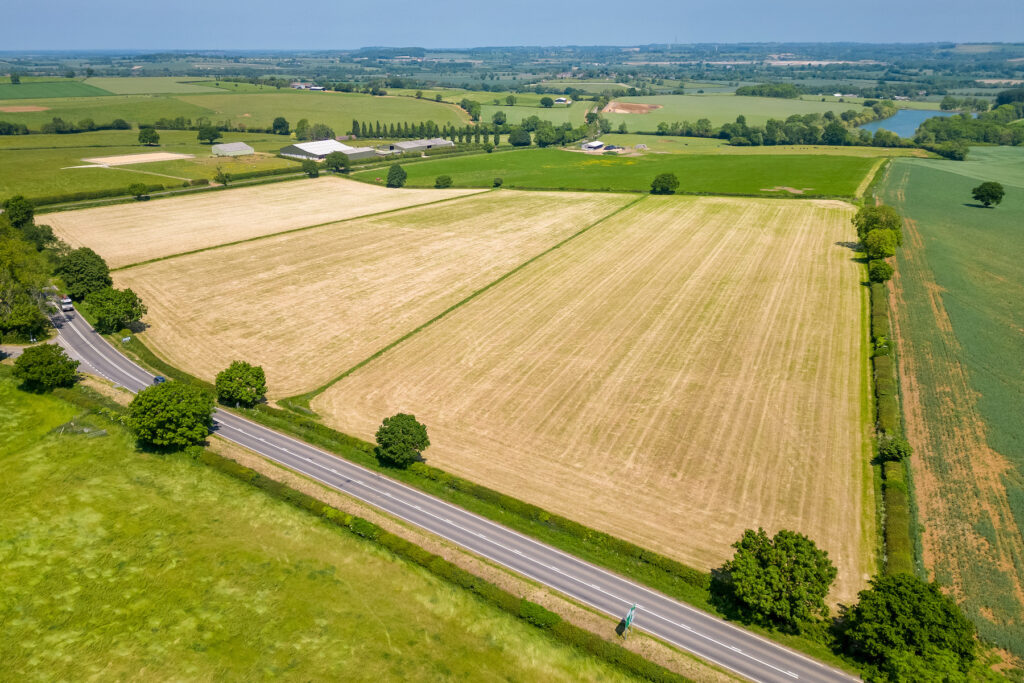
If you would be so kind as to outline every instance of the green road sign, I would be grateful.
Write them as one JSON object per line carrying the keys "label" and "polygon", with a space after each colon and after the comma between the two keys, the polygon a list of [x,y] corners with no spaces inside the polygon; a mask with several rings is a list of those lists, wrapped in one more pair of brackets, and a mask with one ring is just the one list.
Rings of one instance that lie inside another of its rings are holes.
{"label": "green road sign", "polygon": [[634,617],[636,608],[636,604],[633,604],[629,611],[624,620],[625,624],[625,630],[627,630],[631,627]]}

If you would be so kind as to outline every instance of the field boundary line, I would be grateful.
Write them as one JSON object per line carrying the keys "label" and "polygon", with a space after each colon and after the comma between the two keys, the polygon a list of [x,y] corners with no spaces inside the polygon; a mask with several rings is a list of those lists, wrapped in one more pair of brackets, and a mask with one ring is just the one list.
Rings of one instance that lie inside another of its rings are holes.
{"label": "field boundary line", "polygon": [[887,159],[883,158],[879,158],[873,165],[857,187],[854,193],[854,198],[858,199],[863,197],[865,193],[874,183],[878,172]]}
{"label": "field boundary line", "polygon": [[449,197],[403,207],[394,208],[372,213],[290,229],[279,232],[247,238],[169,255],[146,260],[110,269],[110,272],[116,272],[171,259],[270,238],[323,227],[334,224],[343,223],[366,218],[371,218],[407,210],[420,208],[482,195],[493,191],[482,187],[479,192],[453,197]]}
{"label": "field boundary line", "polygon": [[278,403],[290,408],[294,405],[308,405],[310,400],[365,365],[378,358],[416,334],[520,271],[541,258],[565,245],[600,224],[643,201],[649,195],[644,194],[609,213],[550,247],[542,251],[468,295],[432,318],[426,321],[380,349],[325,384],[309,392],[297,396],[280,399]]}

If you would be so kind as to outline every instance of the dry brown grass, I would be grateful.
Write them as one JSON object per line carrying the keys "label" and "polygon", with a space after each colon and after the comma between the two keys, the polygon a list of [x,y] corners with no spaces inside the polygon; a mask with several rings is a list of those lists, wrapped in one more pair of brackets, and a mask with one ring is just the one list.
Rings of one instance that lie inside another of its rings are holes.
{"label": "dry brown grass", "polygon": [[154,152],[148,153],[111,156],[101,157],[83,158],[82,161],[95,164],[109,166],[115,166],[157,162],[184,159],[191,159],[194,155],[166,152]]}
{"label": "dry brown grass", "polygon": [[[114,273],[115,286],[135,289],[149,308],[143,339],[169,363],[209,380],[236,358],[263,365],[273,398],[292,395],[315,389],[525,261],[627,203],[632,197],[612,194],[536,193],[502,191],[268,238],[141,265]],[[372,198],[374,188],[361,184],[356,186]]]}
{"label": "dry brown grass", "polygon": [[114,268],[181,253],[304,227],[465,195],[479,190],[444,190],[386,189],[335,177],[317,178],[124,205],[92,208],[50,214],[45,217],[59,237],[73,246],[87,246],[98,252]]}
{"label": "dry brown grass", "polygon": [[749,526],[803,531],[828,550],[840,573],[832,598],[849,602],[873,569],[870,544],[873,504],[864,488],[863,307],[862,268],[839,242],[853,240],[850,206],[839,202],[650,197],[538,260],[328,389],[312,403],[331,425],[369,440],[383,417],[405,410],[427,423],[432,443],[426,457],[435,465],[699,567],[715,567],[731,554],[730,544]]}

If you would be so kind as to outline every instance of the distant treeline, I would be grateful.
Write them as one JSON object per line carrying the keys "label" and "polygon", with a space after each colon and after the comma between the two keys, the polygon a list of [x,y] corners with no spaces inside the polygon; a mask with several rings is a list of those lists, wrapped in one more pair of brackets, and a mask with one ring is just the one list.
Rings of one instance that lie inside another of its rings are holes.
{"label": "distant treeline", "polygon": [[931,118],[922,123],[913,140],[920,145],[937,144],[956,141],[963,143],[985,143],[1010,146],[1024,144],[1024,125],[1010,125],[1015,121],[1024,118],[1024,101],[1015,101],[1011,103],[1002,104],[990,111],[979,114],[976,118],[968,114],[946,117]]}
{"label": "distant treeline", "polygon": [[802,89],[791,83],[764,83],[756,85],[738,87],[734,93],[739,96],[752,96],[769,97],[793,99],[797,98],[804,93]]}
{"label": "distant treeline", "polygon": [[[83,119],[76,123],[64,120],[55,116],[51,121],[42,125],[39,132],[45,134],[55,134],[76,133],[101,130],[130,130],[131,126],[127,121],[119,118],[104,124],[98,124],[91,118]],[[0,121],[0,135],[27,135],[32,133],[25,124]]]}

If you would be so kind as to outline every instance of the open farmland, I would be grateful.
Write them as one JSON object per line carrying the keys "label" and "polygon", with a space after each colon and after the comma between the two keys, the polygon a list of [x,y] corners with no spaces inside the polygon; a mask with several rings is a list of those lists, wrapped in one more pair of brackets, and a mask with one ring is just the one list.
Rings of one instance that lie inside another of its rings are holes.
{"label": "open farmland", "polygon": [[[263,365],[272,398],[307,392],[325,383],[533,257],[627,203],[631,198],[619,195],[559,194],[556,207],[548,193],[497,192],[336,224],[159,261],[114,273],[115,285],[132,287],[149,307],[143,339],[169,363],[209,380],[236,358]],[[190,210],[182,209],[173,225],[204,216],[206,209],[193,203]],[[292,199],[279,217],[288,217],[303,202]],[[263,211],[256,221],[282,228]],[[161,229],[151,229],[156,240]]]}
{"label": "open farmland", "polygon": [[96,77],[88,78],[85,83],[118,95],[147,94],[180,94],[213,93],[223,92],[218,88],[214,87],[214,81],[203,81],[194,78],[168,77],[139,77]]}
{"label": "open farmland", "polygon": [[649,97],[631,97],[617,98],[615,102],[658,106],[648,113],[627,114],[609,113],[602,114],[617,128],[620,123],[625,123],[630,131],[655,131],[660,122],[674,123],[686,120],[693,122],[706,117],[716,127],[726,123],[734,122],[739,115],[744,115],[749,126],[763,126],[769,118],[785,120],[789,115],[834,112],[838,115],[848,109],[863,110],[862,105],[851,102],[826,102],[776,98],[741,96],[730,94],[714,94],[710,95],[672,95]]}
{"label": "open farmland", "polygon": [[[794,193],[809,196],[853,196],[877,160],[870,157],[811,155],[679,155],[657,154],[628,157],[595,155],[549,148],[516,151],[433,160],[404,166],[408,174],[408,187],[433,187],[437,175],[450,175],[457,187],[491,187],[495,177],[502,177],[505,187],[648,192],[653,178],[660,173],[675,173],[680,181],[679,193],[781,196]],[[373,182],[385,175],[377,169],[352,174],[358,179]]]}
{"label": "open farmland", "polygon": [[173,118],[181,116],[195,120],[200,117],[213,118],[212,112],[202,106],[184,102],[171,96],[128,95],[109,95],[105,97],[58,97],[43,99],[0,100],[0,107],[11,105],[29,107],[33,109],[11,113],[0,112],[0,120],[16,123],[23,123],[33,130],[39,130],[41,126],[56,117],[72,122],[77,122],[90,117],[98,124],[105,124],[118,118],[134,123],[152,123],[161,118]]}
{"label": "open farmland", "polygon": [[832,156],[884,157],[929,157],[928,151],[917,148],[889,148],[875,147],[814,145],[738,146],[730,145],[725,139],[695,137],[613,133],[599,136],[603,143],[627,147],[632,147],[638,144],[646,144],[650,153],[693,154],[759,155],[801,155],[818,154]]}
{"label": "open farmland", "polygon": [[83,97],[92,97],[110,95],[110,92],[102,88],[75,80],[65,79],[55,79],[51,80],[26,80],[19,84],[0,83],[0,100],[17,100],[47,98]]}
{"label": "open farmland", "polygon": [[92,208],[49,214],[45,218],[59,237],[73,246],[88,246],[104,257],[113,268],[243,240],[464,195],[466,190],[401,190],[378,188],[370,190],[366,185],[335,177],[313,179],[180,197],[149,202]]}
{"label": "open farmland", "polygon": [[833,598],[850,602],[873,569],[874,511],[864,447],[866,435],[863,267],[843,243],[853,239],[850,205],[833,201],[783,201],[713,198],[647,197],[537,260],[327,388],[310,405],[334,427],[370,440],[383,417],[400,411],[414,413],[430,430],[429,463],[704,569],[721,563],[745,527],[792,528],[808,534],[829,551],[840,572]]}
{"label": "open farmland", "polygon": [[[1024,397],[1024,249],[1021,230],[1024,220],[1024,150],[1018,148],[974,147],[965,162],[895,160],[883,187],[883,199],[907,215],[906,246],[900,253],[892,294],[907,436],[914,448],[912,467],[922,534],[923,561],[931,576],[950,588],[985,640],[1024,657],[1024,463],[1024,421],[1020,418]],[[1005,186],[1006,197],[996,210],[974,207],[970,190],[982,180],[997,180]]]}

